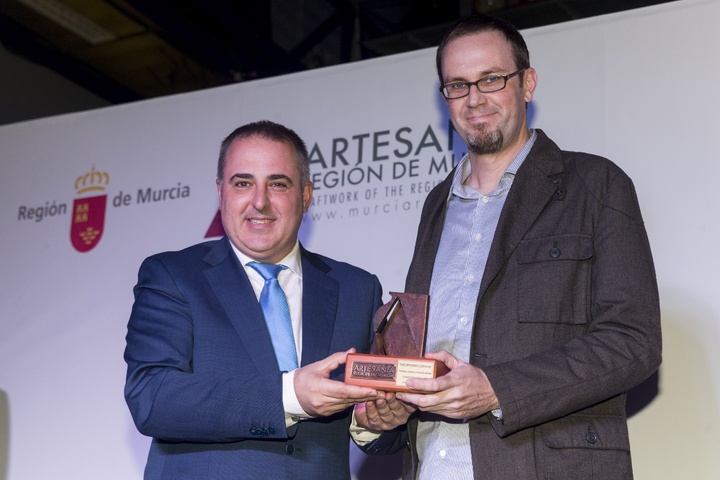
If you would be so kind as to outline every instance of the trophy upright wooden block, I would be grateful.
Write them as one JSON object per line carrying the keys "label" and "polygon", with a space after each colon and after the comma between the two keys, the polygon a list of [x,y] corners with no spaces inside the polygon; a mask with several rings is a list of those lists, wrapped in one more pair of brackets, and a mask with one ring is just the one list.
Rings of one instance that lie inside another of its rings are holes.
{"label": "trophy upright wooden block", "polygon": [[375,337],[370,354],[348,354],[345,371],[345,383],[355,385],[372,387],[384,391],[414,391],[406,386],[405,382],[410,378],[435,378],[448,372],[448,367],[438,360],[423,358],[427,327],[427,320],[429,309],[429,295],[390,292],[392,297],[390,301],[378,309],[374,316],[373,323],[375,330]]}

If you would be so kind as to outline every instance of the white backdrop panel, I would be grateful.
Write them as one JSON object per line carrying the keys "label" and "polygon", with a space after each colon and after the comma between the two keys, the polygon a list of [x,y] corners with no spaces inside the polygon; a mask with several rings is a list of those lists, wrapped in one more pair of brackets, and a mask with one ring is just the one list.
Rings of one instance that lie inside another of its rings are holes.
{"label": "white backdrop panel", "polygon": [[[122,397],[124,336],[138,265],[149,254],[201,242],[217,210],[214,176],[219,143],[235,126],[266,117],[296,129],[314,153],[315,202],[301,227],[301,239],[308,248],[359,265],[379,275],[386,292],[402,289],[422,203],[427,191],[464,151],[458,137],[448,137],[448,120],[434,74],[434,49],[111,108],[0,127],[0,142],[0,344],[0,479],[140,479],[148,441],[135,431]],[[716,349],[720,339],[720,260],[710,253],[720,235],[713,181],[720,173],[713,146],[720,133],[720,95],[713,86],[720,80],[719,39],[711,34],[720,15],[720,3],[708,0],[683,0],[665,5],[525,31],[533,63],[541,79],[530,112],[531,124],[544,130],[564,148],[606,155],[627,171],[635,181],[656,260],[662,302],[665,352],[660,374],[638,390],[633,404],[644,407],[630,420],[636,478],[714,478],[720,476],[716,452],[720,446],[720,359]],[[75,188],[75,179],[92,168],[109,173],[104,231],[98,245],[85,254],[74,251],[69,239]],[[393,478],[397,473],[397,458],[379,465],[354,452],[355,478]],[[176,198],[145,202],[137,192],[186,192]],[[36,207],[48,214],[38,222],[26,212]],[[62,214],[50,215],[60,203],[68,209]]]}

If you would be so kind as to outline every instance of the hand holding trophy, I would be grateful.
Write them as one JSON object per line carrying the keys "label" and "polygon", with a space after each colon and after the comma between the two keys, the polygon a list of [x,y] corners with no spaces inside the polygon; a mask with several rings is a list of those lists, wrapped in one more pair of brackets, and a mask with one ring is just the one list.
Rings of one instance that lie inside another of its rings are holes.
{"label": "hand holding trophy", "polygon": [[408,378],[436,378],[450,371],[445,364],[435,359],[423,358],[426,336],[429,307],[429,296],[424,294],[416,294],[391,292],[391,300],[376,311],[374,319],[375,336],[370,354],[347,354],[345,377],[346,384],[370,387],[383,391],[393,391],[416,392],[405,385]]}

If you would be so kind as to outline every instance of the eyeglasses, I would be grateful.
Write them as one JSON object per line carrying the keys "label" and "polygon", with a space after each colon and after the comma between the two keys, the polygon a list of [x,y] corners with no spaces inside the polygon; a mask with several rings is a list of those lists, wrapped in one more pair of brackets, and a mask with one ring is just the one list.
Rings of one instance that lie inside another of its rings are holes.
{"label": "eyeglasses", "polygon": [[471,86],[475,85],[481,93],[490,93],[499,91],[505,88],[509,79],[524,72],[527,68],[523,68],[515,72],[505,75],[490,75],[482,78],[474,82],[455,82],[446,84],[440,87],[440,91],[446,99],[455,99],[464,97],[469,95]]}

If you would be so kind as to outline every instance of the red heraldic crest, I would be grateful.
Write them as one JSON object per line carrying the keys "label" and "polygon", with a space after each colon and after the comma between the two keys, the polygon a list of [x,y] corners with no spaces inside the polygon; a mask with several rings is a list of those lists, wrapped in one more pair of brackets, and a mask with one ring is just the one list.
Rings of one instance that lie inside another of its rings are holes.
{"label": "red heraldic crest", "polygon": [[103,232],[105,218],[107,195],[101,195],[92,197],[78,198],[74,200],[70,235],[72,244],[77,251],[82,252],[87,252],[96,246],[99,242]]}
{"label": "red heraldic crest", "polygon": [[[99,242],[104,228],[107,199],[107,195],[103,194],[98,196],[75,198],[73,206],[70,235],[72,244],[77,251],[84,253],[94,248]],[[75,183],[76,194],[81,195],[91,192],[104,192],[109,182],[109,173],[95,170],[95,165],[90,171],[78,177]]]}

